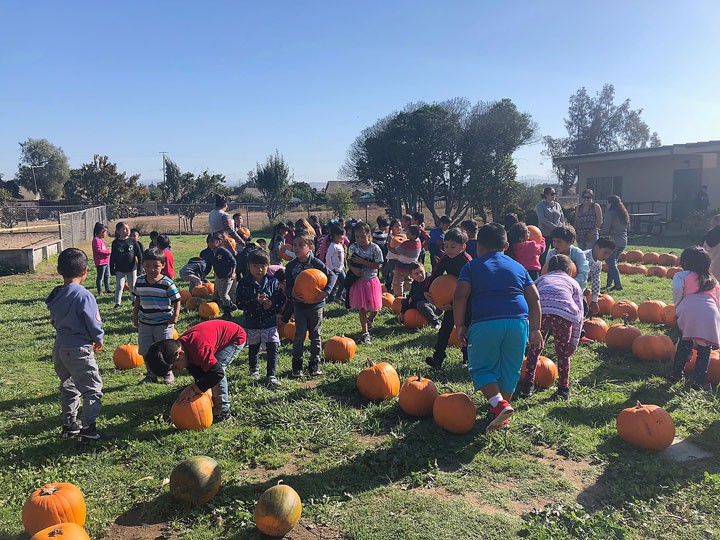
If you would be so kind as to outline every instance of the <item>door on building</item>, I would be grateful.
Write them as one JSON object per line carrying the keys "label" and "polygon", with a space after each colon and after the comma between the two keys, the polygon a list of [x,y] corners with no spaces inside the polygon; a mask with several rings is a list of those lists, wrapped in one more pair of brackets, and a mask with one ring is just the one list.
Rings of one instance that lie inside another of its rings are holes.
{"label": "door on building", "polygon": [[673,195],[672,216],[673,220],[684,219],[695,207],[697,196],[700,190],[701,182],[701,169],[681,169],[674,171],[673,180]]}

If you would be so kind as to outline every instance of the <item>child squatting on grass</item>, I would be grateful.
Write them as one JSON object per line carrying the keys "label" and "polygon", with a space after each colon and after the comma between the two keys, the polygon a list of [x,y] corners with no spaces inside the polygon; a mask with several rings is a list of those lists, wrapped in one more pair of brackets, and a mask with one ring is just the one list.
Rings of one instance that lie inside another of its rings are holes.
{"label": "child squatting on grass", "polygon": [[[138,353],[144,357],[152,344],[163,339],[172,339],[175,325],[179,319],[181,302],[181,297],[173,280],[164,274],[166,259],[165,252],[156,247],[152,247],[144,252],[142,266],[145,273],[137,278],[133,292],[135,296],[135,303],[133,313],[133,324],[138,330]],[[158,382],[158,377],[148,370],[139,384]],[[168,372],[163,379],[164,384],[174,384],[174,377],[172,372]]]}
{"label": "child squatting on grass", "polygon": [[[461,271],[453,301],[454,316],[459,342],[468,347],[469,371],[475,390],[480,390],[490,403],[484,430],[489,431],[502,427],[514,411],[509,402],[518,382],[526,345],[529,339],[530,347],[542,349],[544,341],[540,328],[541,322],[541,310],[538,292],[526,269],[502,252],[508,247],[504,228],[495,222],[481,227],[478,234],[478,257],[465,265]],[[472,323],[468,329],[464,323],[469,300],[472,307]]]}
{"label": "child squatting on grass", "polygon": [[[84,251],[74,248],[69,248],[62,251],[58,258],[57,272],[63,277],[64,284],[54,288],[45,301],[51,316],[51,323],[57,332],[52,355],[55,370],[60,380],[60,392],[62,427],[61,438],[66,439],[76,437],[81,442],[91,442],[113,437],[96,429],[96,420],[100,412],[103,384],[94,353],[102,348],[104,334],[99,310],[95,297],[81,284],[86,280],[88,259]],[[83,401],[82,408],[82,429],[77,422],[81,396]]]}
{"label": "child squatting on grass", "polygon": [[711,390],[711,385],[707,379],[711,348],[720,346],[720,285],[710,271],[711,257],[702,247],[692,247],[684,250],[681,255],[680,264],[684,270],[673,277],[672,291],[678,325],[681,335],[677,348],[672,371],[668,378],[672,382],[684,382],[683,370],[694,346],[697,351],[697,356],[691,388],[698,390]]}
{"label": "child squatting on grass", "polygon": [[171,371],[176,374],[184,369],[188,370],[195,380],[193,384],[183,389],[176,401],[183,403],[189,403],[194,395],[212,389],[214,423],[218,423],[228,418],[231,414],[226,373],[228,366],[239,355],[246,341],[246,334],[242,327],[233,322],[217,319],[199,323],[188,330],[176,340],[172,339],[161,340],[152,345],[144,359],[150,371],[158,377],[164,377]]}
{"label": "child squatting on grass", "polygon": [[[583,293],[578,284],[571,276],[572,261],[566,255],[555,255],[547,259],[548,272],[535,282],[538,291],[542,313],[541,331],[545,339],[550,331],[553,335],[559,374],[556,397],[565,400],[569,399],[570,389],[569,378],[570,358],[577,348],[581,333],[583,318]],[[531,345],[528,351],[525,375],[520,385],[520,395],[526,398],[532,395],[538,359],[542,352],[542,347]]]}

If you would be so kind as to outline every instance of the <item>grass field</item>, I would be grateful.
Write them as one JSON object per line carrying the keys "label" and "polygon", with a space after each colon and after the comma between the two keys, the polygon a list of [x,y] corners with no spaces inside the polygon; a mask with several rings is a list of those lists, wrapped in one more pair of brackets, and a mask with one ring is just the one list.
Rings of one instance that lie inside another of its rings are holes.
{"label": "grass field", "polygon": [[[504,538],[556,539],[565,538],[602,539],[627,538],[707,539],[720,537],[720,461],[720,407],[716,396],[663,382],[669,365],[641,362],[597,344],[583,347],[574,355],[571,376],[573,393],[569,402],[551,401],[552,390],[538,393],[527,400],[515,400],[516,413],[508,433],[449,435],[438,428],[431,419],[415,420],[400,412],[396,400],[378,404],[366,403],[356,391],[355,378],[366,358],[392,362],[403,379],[417,372],[435,342],[433,330],[411,331],[399,326],[386,309],[378,316],[373,344],[358,347],[358,354],[348,365],[326,364],[322,379],[290,381],[290,343],[281,347],[279,373],[284,385],[274,392],[250,381],[245,353],[227,370],[234,417],[203,432],[178,432],[169,422],[169,409],[180,388],[192,381],[184,375],[175,386],[137,385],[143,370],[116,371],[111,352],[121,344],[136,340],[127,297],[121,311],[114,311],[110,295],[98,299],[106,333],[105,349],[97,356],[106,389],[99,426],[120,435],[114,442],[88,447],[59,440],[59,398],[50,356],[54,335],[43,300],[58,282],[52,260],[35,275],[0,278],[0,356],[3,366],[0,378],[0,495],[0,539],[26,538],[19,515],[28,493],[49,481],[71,481],[83,490],[88,508],[87,530],[92,538],[137,539],[155,538],[228,539],[259,538],[251,516],[259,494],[282,479],[303,497],[303,520],[287,538],[415,539]],[[677,463],[657,454],[634,449],[618,438],[614,424],[619,411],[639,401],[663,406],[674,418],[678,435],[711,452],[713,458]],[[192,509],[170,501],[165,483],[175,463],[192,455],[210,455],[222,465],[224,486],[212,502]],[[650,298],[671,302],[670,280],[625,275],[623,297],[638,302]],[[444,371],[430,375],[440,387],[473,393],[458,350],[451,349]],[[336,305],[325,311],[324,337],[342,334],[359,339],[358,317]],[[203,237],[172,238],[178,268],[203,247]],[[180,332],[199,321],[193,314],[182,311]],[[638,324],[643,333],[673,333],[664,327]],[[475,397],[484,415],[484,399]],[[551,345],[544,354],[555,359]],[[679,254],[680,241],[670,251]],[[85,283],[93,289],[93,275]]]}

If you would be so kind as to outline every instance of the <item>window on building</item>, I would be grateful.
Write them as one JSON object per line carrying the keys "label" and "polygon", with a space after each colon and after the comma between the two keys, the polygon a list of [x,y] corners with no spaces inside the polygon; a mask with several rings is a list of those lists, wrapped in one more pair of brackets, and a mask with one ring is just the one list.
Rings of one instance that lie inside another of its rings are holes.
{"label": "window on building", "polygon": [[595,200],[604,201],[611,195],[616,195],[622,197],[622,192],[623,176],[609,176],[607,177],[590,177],[586,179],[586,188],[592,190],[595,194]]}

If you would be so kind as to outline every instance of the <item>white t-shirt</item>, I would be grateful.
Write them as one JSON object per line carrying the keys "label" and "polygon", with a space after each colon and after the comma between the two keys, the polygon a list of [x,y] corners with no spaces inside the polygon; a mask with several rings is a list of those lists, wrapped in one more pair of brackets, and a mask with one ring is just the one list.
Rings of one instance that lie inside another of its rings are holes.
{"label": "white t-shirt", "polygon": [[345,252],[342,244],[331,242],[329,245],[326,255],[326,262],[328,269],[338,272],[344,269],[344,264]]}

